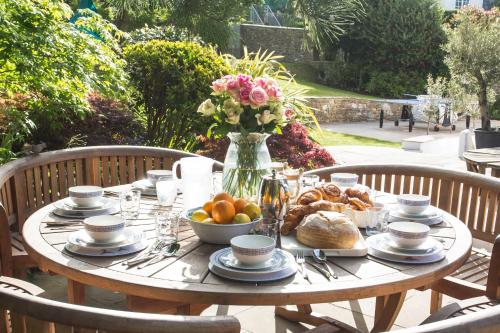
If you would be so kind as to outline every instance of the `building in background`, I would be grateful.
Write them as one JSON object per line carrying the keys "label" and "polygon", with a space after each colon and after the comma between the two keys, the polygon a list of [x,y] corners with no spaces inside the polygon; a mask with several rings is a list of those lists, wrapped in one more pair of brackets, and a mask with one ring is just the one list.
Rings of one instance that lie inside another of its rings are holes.
{"label": "building in background", "polygon": [[440,0],[441,4],[445,10],[454,10],[459,9],[464,6],[469,5],[476,6],[480,8],[483,8],[483,0]]}

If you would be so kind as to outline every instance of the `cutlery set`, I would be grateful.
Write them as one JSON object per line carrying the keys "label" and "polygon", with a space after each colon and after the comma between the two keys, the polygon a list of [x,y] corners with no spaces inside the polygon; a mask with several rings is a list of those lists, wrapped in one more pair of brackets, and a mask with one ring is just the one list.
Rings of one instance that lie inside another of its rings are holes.
{"label": "cutlery set", "polygon": [[159,262],[166,258],[174,256],[177,251],[179,250],[180,246],[178,243],[174,243],[167,245],[162,241],[158,240],[150,246],[144,253],[136,257],[126,261],[122,262],[122,265],[128,265],[127,269],[137,266],[138,269],[141,269],[151,265]]}
{"label": "cutlery set", "polygon": [[313,267],[324,276],[329,280],[334,279],[338,279],[338,276],[334,272],[332,268],[327,264],[327,258],[324,252],[318,248],[313,251],[313,258],[316,263],[310,262],[305,260],[304,252],[300,250],[296,252],[296,263],[300,266],[301,270],[302,277],[306,280],[310,281],[309,278],[308,273],[305,267],[306,262]]}

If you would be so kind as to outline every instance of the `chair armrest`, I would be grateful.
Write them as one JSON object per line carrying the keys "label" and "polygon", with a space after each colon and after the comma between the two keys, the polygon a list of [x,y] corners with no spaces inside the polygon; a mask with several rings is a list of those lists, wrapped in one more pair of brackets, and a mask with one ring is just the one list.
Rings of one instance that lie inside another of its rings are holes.
{"label": "chair armrest", "polygon": [[7,214],[3,205],[0,202],[0,265],[1,263],[0,270],[1,275],[9,276],[13,276],[13,261],[11,245],[11,236],[9,224]]}
{"label": "chair armrest", "polygon": [[488,274],[488,277],[486,290],[486,294],[489,298],[493,299],[500,300],[500,235],[498,235],[495,240],[493,247]]}
{"label": "chair armrest", "polygon": [[31,295],[36,296],[43,294],[45,291],[41,288],[35,285],[25,281],[9,277],[4,276],[0,276],[0,285],[4,285],[10,289],[17,290],[22,293],[26,293]]}

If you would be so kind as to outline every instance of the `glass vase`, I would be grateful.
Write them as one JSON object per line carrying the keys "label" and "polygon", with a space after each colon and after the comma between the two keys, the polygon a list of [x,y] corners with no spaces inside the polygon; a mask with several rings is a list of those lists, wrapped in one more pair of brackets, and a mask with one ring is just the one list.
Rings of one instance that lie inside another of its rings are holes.
{"label": "glass vase", "polygon": [[271,172],[271,158],[266,144],[266,140],[270,134],[250,133],[245,135],[240,133],[229,133],[230,143],[224,162],[223,177],[223,187],[224,191],[238,198],[244,198],[256,201],[258,194],[260,184],[263,177]]}

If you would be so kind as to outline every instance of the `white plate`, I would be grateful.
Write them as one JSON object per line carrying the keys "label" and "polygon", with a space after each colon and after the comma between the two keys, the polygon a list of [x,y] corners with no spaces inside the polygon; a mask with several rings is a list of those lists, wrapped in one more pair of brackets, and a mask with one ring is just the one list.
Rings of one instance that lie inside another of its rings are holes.
{"label": "white plate", "polygon": [[258,270],[267,269],[272,267],[281,265],[281,261],[284,260],[282,256],[274,254],[270,259],[262,263],[254,265],[246,265],[239,262],[234,256],[231,248],[226,248],[224,252],[217,259],[225,266],[241,270]]}
{"label": "white plate", "polygon": [[248,282],[263,282],[279,280],[292,276],[297,272],[297,266],[294,257],[288,252],[278,249],[275,250],[275,255],[282,257],[280,265],[266,269],[256,270],[241,270],[225,266],[220,262],[219,257],[228,249],[226,248],[215,252],[210,256],[209,269],[211,272],[221,277],[234,280]]}
{"label": "white plate", "polygon": [[74,254],[86,256],[97,257],[109,257],[126,255],[134,253],[141,251],[147,247],[149,242],[145,239],[137,243],[129,246],[125,246],[114,249],[106,249],[108,248],[99,249],[80,247],[80,246],[68,243],[65,246],[65,250]]}
{"label": "white plate", "polygon": [[85,207],[77,205],[71,198],[66,198],[61,200],[64,208],[74,210],[93,210],[98,209],[103,207],[109,199],[105,198],[101,198],[95,205],[91,206],[85,206]]}
{"label": "white plate", "polygon": [[420,217],[410,216],[401,212],[396,210],[393,210],[389,212],[389,216],[390,222],[399,221],[409,221],[421,223],[425,224],[430,226],[439,224],[443,222],[443,215],[440,213],[436,211],[434,215],[426,217]]}
{"label": "white plate", "polygon": [[388,234],[387,237],[387,245],[397,251],[405,253],[426,253],[437,247],[442,248],[443,248],[443,244],[440,242],[431,237],[430,237],[423,243],[416,247],[412,248],[405,248],[401,247],[394,242]]}
{"label": "white plate", "polygon": [[103,198],[102,200],[103,204],[102,207],[93,209],[80,209],[82,208],[75,209],[66,205],[65,202],[66,199],[59,200],[54,203],[54,208],[53,213],[58,216],[64,217],[75,218],[82,218],[101,215],[110,215],[118,213],[120,210],[118,202],[112,199],[108,198]]}
{"label": "white plate", "polygon": [[400,208],[397,211],[398,215],[403,216],[405,216],[409,218],[432,218],[437,216],[441,216],[435,207],[430,206],[423,212],[419,214],[411,214],[407,213]]}
{"label": "white plate", "polygon": [[[368,252],[368,248],[364,238],[360,232],[358,242],[354,245],[352,249],[322,249],[327,256],[346,257],[360,257],[365,256]],[[281,248],[294,254],[296,254],[298,250],[303,252],[305,256],[312,256],[313,249],[299,242],[296,238],[296,229],[289,234],[290,235],[285,236],[281,235]]]}
{"label": "white plate", "polygon": [[94,249],[116,249],[122,247],[130,246],[140,242],[146,237],[143,232],[136,230],[127,228],[119,238],[110,242],[106,243],[102,242],[97,242],[89,236],[85,230],[80,230],[69,235],[67,240],[68,244],[74,245],[85,248]]}
{"label": "white plate", "polygon": [[445,256],[445,252],[443,246],[440,242],[433,240],[436,242],[434,247],[432,247],[430,251],[422,253],[409,252],[396,249],[388,245],[388,239],[387,234],[379,234],[367,238],[366,240],[369,247],[368,252],[369,255],[382,259],[395,262],[402,263],[420,264],[436,262],[442,260]]}

